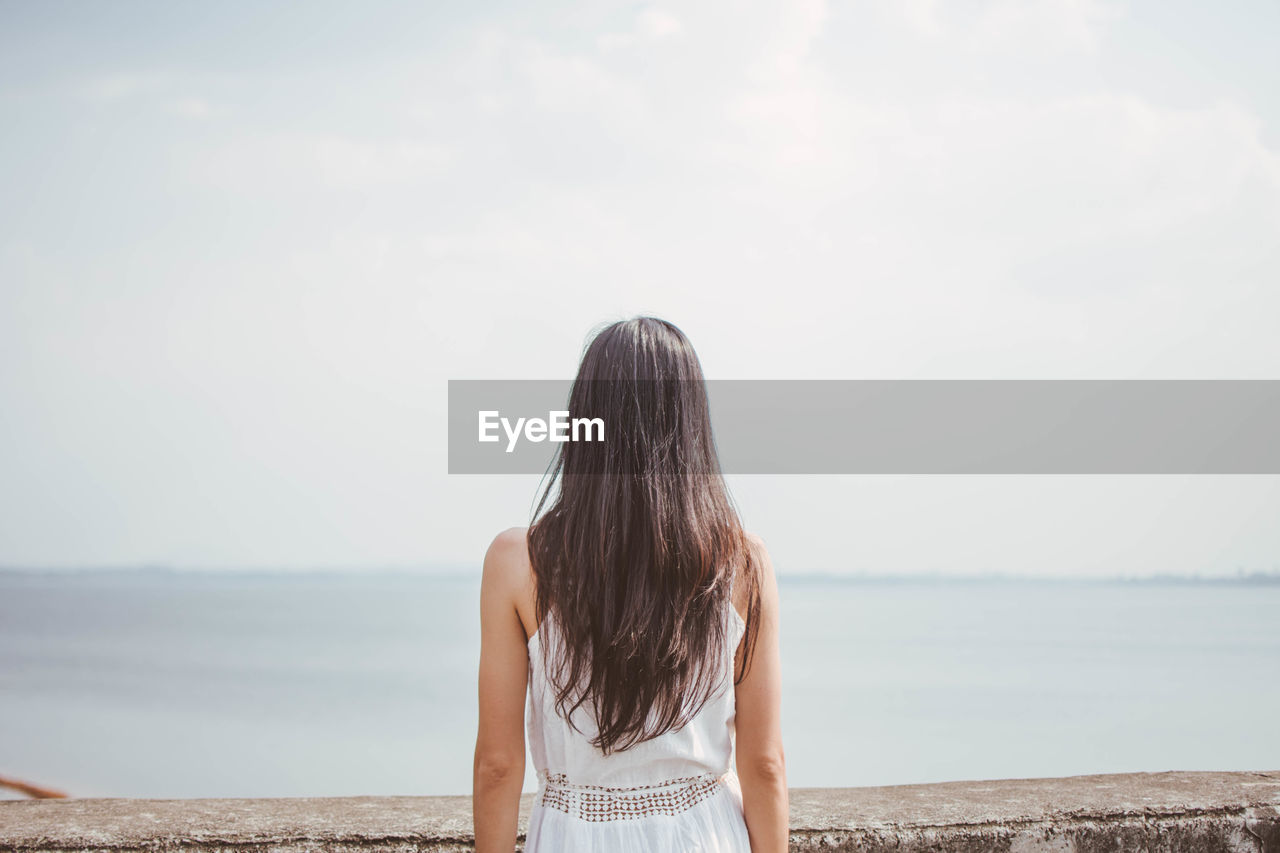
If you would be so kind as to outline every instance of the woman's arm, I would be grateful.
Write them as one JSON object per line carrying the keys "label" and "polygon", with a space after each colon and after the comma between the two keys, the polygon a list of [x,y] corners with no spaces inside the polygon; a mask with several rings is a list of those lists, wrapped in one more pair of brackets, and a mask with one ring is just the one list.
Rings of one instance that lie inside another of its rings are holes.
{"label": "woman's arm", "polygon": [[752,853],[786,853],[789,840],[789,803],[781,728],[781,689],[779,643],[779,599],[773,567],[763,542],[752,535],[751,540],[756,561],[761,567],[761,592],[760,625],[750,666],[745,677],[736,687],[736,762]]}
{"label": "woman's arm", "polygon": [[490,546],[484,561],[481,591],[481,647],[479,671],[479,710],[473,781],[473,810],[476,853],[511,853],[515,848],[518,831],[518,812],[525,771],[524,711],[528,677],[528,646],[516,607],[516,593],[527,584],[529,572],[524,530],[515,528],[499,535]]}

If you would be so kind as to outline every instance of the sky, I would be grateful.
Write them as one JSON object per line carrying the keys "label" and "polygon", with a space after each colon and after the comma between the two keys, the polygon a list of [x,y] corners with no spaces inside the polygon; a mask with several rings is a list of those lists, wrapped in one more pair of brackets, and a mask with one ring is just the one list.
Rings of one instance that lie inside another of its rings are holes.
{"label": "sky", "polygon": [[[477,568],[492,536],[528,521],[539,478],[447,475],[444,402],[447,379],[570,378],[593,328],[641,312],[673,320],[691,337],[709,377],[732,379],[1280,379],[1280,72],[1273,50],[1280,10],[1273,2],[918,1],[788,2],[734,3],[0,3],[0,566],[44,568],[162,565],[180,568]],[[735,477],[729,482],[746,524],[768,542],[778,571],[1103,576],[1280,571],[1280,478],[1271,476]]]}

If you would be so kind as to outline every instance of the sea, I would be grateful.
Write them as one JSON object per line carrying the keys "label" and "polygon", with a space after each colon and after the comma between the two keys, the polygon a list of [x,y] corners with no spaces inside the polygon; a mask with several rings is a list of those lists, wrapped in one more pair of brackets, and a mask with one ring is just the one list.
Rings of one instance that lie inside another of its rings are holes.
{"label": "sea", "polygon": [[[469,794],[476,729],[479,589],[478,573],[101,571],[0,573],[0,774],[85,797],[253,797]],[[1280,588],[1276,580],[1097,580],[892,578],[784,575],[779,578],[783,680],[782,713],[788,783],[793,787],[860,786],[1166,770],[1274,770],[1280,768]],[[524,790],[537,787],[530,758]]]}

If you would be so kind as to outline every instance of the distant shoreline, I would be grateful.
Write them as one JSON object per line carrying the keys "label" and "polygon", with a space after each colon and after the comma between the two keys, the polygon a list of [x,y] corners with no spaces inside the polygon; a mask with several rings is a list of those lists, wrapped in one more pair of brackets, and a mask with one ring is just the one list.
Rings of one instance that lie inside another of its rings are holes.
{"label": "distant shoreline", "polygon": [[[0,566],[0,577],[116,577],[170,579],[329,579],[388,578],[434,580],[479,581],[479,567],[363,568],[274,569],[268,568],[183,568],[162,566],[46,567]],[[1005,583],[1033,583],[1175,585],[1280,585],[1280,571],[1260,572],[1243,572],[1233,575],[1181,575],[1175,574],[1070,576],[997,573],[971,574],[924,573],[882,574],[863,572],[794,572],[778,571],[778,581],[782,585],[824,583],[883,585]]]}

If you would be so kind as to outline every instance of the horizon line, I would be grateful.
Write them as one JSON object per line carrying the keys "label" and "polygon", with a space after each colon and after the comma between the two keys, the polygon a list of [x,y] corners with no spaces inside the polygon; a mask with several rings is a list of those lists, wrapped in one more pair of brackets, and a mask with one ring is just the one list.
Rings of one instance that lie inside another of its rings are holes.
{"label": "horizon line", "polygon": [[[940,582],[944,583],[1005,581],[1012,582],[1247,583],[1280,583],[1280,567],[1269,570],[1238,570],[1234,573],[1170,572],[1141,573],[1061,574],[1014,573],[997,571],[952,573],[936,571],[892,573],[888,572],[815,570],[777,571],[778,582],[849,582],[882,583]],[[462,579],[480,579],[480,567],[451,564],[286,567],[276,566],[182,566],[141,563],[120,565],[46,566],[0,565],[0,575],[124,575],[241,577],[252,576],[298,577],[303,576],[389,576]]]}

